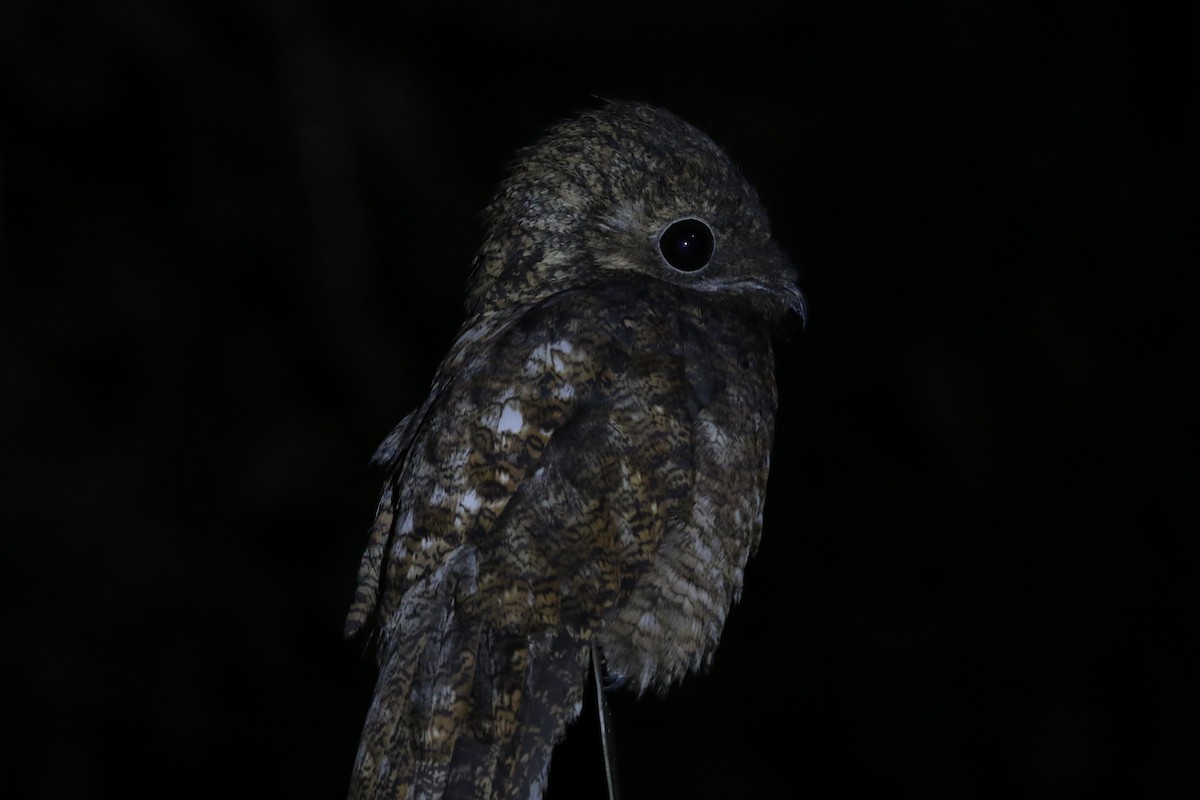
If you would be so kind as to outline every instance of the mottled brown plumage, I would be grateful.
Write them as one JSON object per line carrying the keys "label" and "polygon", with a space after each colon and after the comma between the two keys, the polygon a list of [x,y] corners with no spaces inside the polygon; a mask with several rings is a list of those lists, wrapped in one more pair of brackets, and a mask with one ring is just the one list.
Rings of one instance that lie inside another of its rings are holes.
{"label": "mottled brown plumage", "polygon": [[730,605],[740,593],[744,564],[759,539],[776,401],[769,327],[789,310],[804,312],[792,269],[770,238],[768,223],[752,188],[708,137],[674,116],[647,105],[614,103],[559,124],[520,157],[486,212],[487,234],[470,281],[466,323],[438,371],[427,400],[392,432],[375,456],[390,469],[359,574],[359,587],[345,628],[351,636],[373,617],[381,628],[380,677],[365,725],[350,793],[352,798],[539,798],[554,745],[580,708],[592,640],[602,645],[612,673],[627,676],[636,689],[662,688],[711,660]]}

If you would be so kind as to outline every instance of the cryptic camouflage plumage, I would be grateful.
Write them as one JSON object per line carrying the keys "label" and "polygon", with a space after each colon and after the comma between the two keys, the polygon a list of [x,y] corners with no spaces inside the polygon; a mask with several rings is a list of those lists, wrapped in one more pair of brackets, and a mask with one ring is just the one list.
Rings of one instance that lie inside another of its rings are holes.
{"label": "cryptic camouflage plumage", "polygon": [[[637,689],[662,688],[709,661],[760,533],[776,400],[769,326],[790,310],[804,312],[793,271],[774,243],[755,193],[724,153],[702,132],[664,111],[640,104],[610,104],[557,125],[519,158],[486,212],[487,233],[468,287],[467,322],[438,370],[427,400],[392,432],[375,455],[389,469],[345,630],[351,636],[373,617],[381,628],[380,676],[365,724],[350,793],[352,798],[528,798],[542,793],[553,746],[580,710],[592,640],[603,646],[611,672],[626,676]],[[670,266],[660,249],[661,232],[682,219],[699,219],[712,231],[716,249],[705,267],[685,272]]]}

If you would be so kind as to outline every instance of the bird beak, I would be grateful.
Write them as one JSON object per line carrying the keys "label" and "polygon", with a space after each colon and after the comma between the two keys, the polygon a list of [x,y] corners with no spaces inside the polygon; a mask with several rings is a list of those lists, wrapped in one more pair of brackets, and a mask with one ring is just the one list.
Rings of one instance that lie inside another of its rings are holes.
{"label": "bird beak", "polygon": [[797,270],[781,252],[779,256],[778,283],[773,287],[774,293],[783,307],[783,314],[790,313],[800,318],[802,328],[806,326],[808,314],[808,303],[799,288]]}
{"label": "bird beak", "polygon": [[787,311],[798,316],[800,319],[802,328],[806,327],[808,314],[808,303],[796,284],[792,282],[789,282],[782,287],[781,295],[785,301]]}

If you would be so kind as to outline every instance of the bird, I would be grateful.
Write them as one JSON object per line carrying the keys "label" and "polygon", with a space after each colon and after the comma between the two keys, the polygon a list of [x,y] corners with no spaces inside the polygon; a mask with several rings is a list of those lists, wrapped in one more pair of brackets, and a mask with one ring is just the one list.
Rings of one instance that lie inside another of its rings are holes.
{"label": "bird", "polygon": [[354,800],[540,799],[545,791],[552,750],[581,711],[592,646],[604,654],[610,683],[663,692],[689,672],[709,666],[729,610],[742,591],[744,569],[760,538],[777,400],[771,335],[785,318],[808,313],[794,266],[774,239],[759,196],[725,152],[700,130],[664,109],[638,102],[608,101],[550,126],[536,143],[520,151],[483,214],[485,236],[469,273],[463,326],[437,370],[426,400],[389,434],[373,456],[387,475],[359,569],[346,637],[372,625],[378,635],[379,676],[364,724],[348,796]]}

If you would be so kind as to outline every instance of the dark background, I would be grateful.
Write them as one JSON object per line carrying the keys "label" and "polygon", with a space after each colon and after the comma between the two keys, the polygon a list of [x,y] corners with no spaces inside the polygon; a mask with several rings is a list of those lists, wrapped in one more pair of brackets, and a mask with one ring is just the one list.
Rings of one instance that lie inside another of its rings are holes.
{"label": "dark background", "polygon": [[[1194,415],[1191,274],[1198,263],[1182,247],[1197,212],[1200,11],[1102,3],[798,3],[786,14],[749,0],[731,10],[696,4],[489,4],[412,16],[396,4],[260,0],[243,3],[6,3],[0,13],[0,306],[3,323],[3,695],[0,710],[5,795],[32,798],[343,796],[375,671],[372,653],[339,637],[382,473],[366,462],[380,438],[419,401],[457,326],[481,209],[512,152],[557,119],[602,97],[646,100],[673,109],[723,143],[761,191],[780,239],[802,268],[811,324],[779,345],[781,405],[765,537],[711,673],[690,679],[666,700],[614,697],[625,798],[726,798],[1191,796],[1198,782],[1196,466],[1184,421]],[[573,732],[552,776],[551,798],[599,796],[603,783],[591,728]]]}

